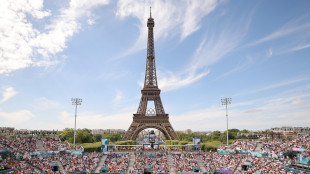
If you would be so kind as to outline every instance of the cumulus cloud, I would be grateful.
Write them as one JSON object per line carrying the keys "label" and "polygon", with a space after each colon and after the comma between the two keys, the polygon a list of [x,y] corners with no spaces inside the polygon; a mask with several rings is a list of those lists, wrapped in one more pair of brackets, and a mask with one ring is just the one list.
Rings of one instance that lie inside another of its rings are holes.
{"label": "cumulus cloud", "polygon": [[7,89],[6,87],[2,93],[2,99],[0,100],[0,104],[8,100],[16,95],[17,93],[13,87],[7,87]]}
{"label": "cumulus cloud", "polygon": [[25,122],[35,117],[34,113],[33,115],[29,110],[23,110],[15,112],[11,112],[11,113],[4,112],[0,110],[0,119],[3,121],[1,121],[4,125],[11,126],[15,126]]}
{"label": "cumulus cloud", "polygon": [[[77,118],[77,128],[101,129],[123,129],[127,130],[127,129],[130,125],[132,121],[132,113],[128,112],[110,115],[104,115],[92,113],[88,113],[84,112],[85,113],[78,113]],[[56,124],[50,124],[47,129],[61,129],[74,127],[74,115],[66,112],[61,112],[59,117],[58,118],[59,122]]]}
{"label": "cumulus cloud", "polygon": [[[43,0],[30,0],[32,1],[23,0],[19,1],[9,0],[1,2],[0,11],[0,20],[1,24],[0,29],[0,74],[9,73],[13,71],[31,66],[48,66],[59,63],[59,59],[52,57],[56,54],[64,50],[69,37],[78,32],[81,27],[81,25],[78,20],[84,16],[89,15],[91,9],[100,5],[104,5],[108,4],[109,0],[94,0],[90,1],[84,0],[71,0],[68,7],[60,10],[60,14],[56,16],[52,16],[50,10],[45,10],[43,6]],[[42,27],[45,29],[35,29],[32,23],[34,20],[42,25],[46,24],[41,20],[47,16],[51,16],[51,21],[51,23]],[[93,24],[93,21],[89,22]]]}

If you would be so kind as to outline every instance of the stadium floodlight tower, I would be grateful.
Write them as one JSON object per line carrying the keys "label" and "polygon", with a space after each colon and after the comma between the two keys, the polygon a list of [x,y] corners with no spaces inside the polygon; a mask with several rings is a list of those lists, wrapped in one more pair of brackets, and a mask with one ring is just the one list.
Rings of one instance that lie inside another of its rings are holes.
{"label": "stadium floodlight tower", "polygon": [[228,138],[229,140],[228,135],[228,114],[227,107],[230,103],[231,105],[231,98],[223,98],[221,99],[222,105],[226,105],[226,111],[227,125],[227,147],[228,145]]}
{"label": "stadium floodlight tower", "polygon": [[79,105],[81,105],[82,101],[82,99],[76,98],[71,98],[72,104],[73,105],[77,106],[76,107],[75,108],[75,119],[74,134],[74,147],[75,149],[76,135],[76,123],[77,111],[77,107]]}

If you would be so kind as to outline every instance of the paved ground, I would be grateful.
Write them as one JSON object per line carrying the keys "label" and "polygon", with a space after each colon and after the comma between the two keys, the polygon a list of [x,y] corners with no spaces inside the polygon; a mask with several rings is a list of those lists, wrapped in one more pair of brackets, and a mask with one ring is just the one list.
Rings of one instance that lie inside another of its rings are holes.
{"label": "paved ground", "polygon": [[46,149],[44,147],[42,140],[38,139],[36,140],[36,144],[38,148],[41,153],[47,153]]}
{"label": "paved ground", "polygon": [[200,168],[200,171],[203,172],[207,172],[207,171],[202,160],[200,156],[197,157],[197,162]]}
{"label": "paved ground", "polygon": [[103,165],[107,157],[107,155],[103,155],[100,160],[98,165],[95,171],[95,173],[99,173],[101,168],[102,166],[103,168]]}
{"label": "paved ground", "polygon": [[173,158],[171,154],[170,153],[167,157],[167,162],[169,167],[170,173],[171,174],[176,174],[175,169],[176,169],[174,163]]}
{"label": "paved ground", "polygon": [[129,174],[129,170],[130,171],[134,169],[133,167],[135,158],[135,156],[133,152],[130,152],[129,161],[128,169],[127,174]]}

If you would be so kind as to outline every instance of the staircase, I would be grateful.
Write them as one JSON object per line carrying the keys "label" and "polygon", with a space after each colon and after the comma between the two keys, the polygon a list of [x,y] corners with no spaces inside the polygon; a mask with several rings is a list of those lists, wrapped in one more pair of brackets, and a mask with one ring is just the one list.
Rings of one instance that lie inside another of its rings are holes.
{"label": "staircase", "polygon": [[56,161],[61,172],[61,173],[66,174],[65,170],[64,170],[63,166],[59,160]]}
{"label": "staircase", "polygon": [[263,145],[260,141],[258,144],[257,142],[256,148],[255,146],[254,152],[260,152],[262,147],[263,147]]}
{"label": "staircase", "polygon": [[99,173],[101,168],[101,166],[102,168],[107,157],[107,155],[103,155],[100,159],[100,160],[97,167],[95,171],[95,173]]}
{"label": "staircase", "polygon": [[236,168],[234,169],[233,173],[237,173],[237,171],[242,171],[242,166],[241,168],[242,163],[242,159],[240,159],[238,164]]}
{"label": "staircase", "polygon": [[37,139],[36,141],[36,145],[40,152],[43,153],[47,153],[46,149],[44,147],[43,143],[41,139]]}
{"label": "staircase", "polygon": [[171,174],[176,174],[175,169],[176,169],[175,166],[173,158],[171,154],[170,153],[167,157],[167,162],[169,167],[170,173]]}
{"label": "staircase", "polygon": [[198,155],[196,161],[197,159],[197,162],[200,168],[200,172],[207,172],[207,171],[203,162],[200,156],[201,155]]}
{"label": "staircase", "polygon": [[238,162],[237,166],[234,168],[233,173],[237,173],[237,170],[241,170],[241,163],[242,159],[241,158]]}
{"label": "staircase", "polygon": [[128,172],[134,170],[133,166],[134,166],[135,157],[134,152],[130,152],[129,155],[130,155],[129,157],[129,161],[127,173],[128,174],[130,173]]}

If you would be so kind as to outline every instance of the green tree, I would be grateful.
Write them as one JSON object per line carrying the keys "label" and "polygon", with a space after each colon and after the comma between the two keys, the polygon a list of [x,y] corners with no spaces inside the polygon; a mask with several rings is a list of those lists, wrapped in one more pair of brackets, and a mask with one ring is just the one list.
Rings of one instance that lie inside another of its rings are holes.
{"label": "green tree", "polygon": [[60,131],[60,139],[63,141],[67,141],[71,143],[73,143],[73,140],[74,130],[70,128],[68,128],[64,129],[61,133]]}
{"label": "green tree", "polygon": [[94,142],[98,142],[101,141],[102,135],[100,134],[95,134],[94,136],[93,134]]}
{"label": "green tree", "polygon": [[93,136],[90,129],[79,129],[77,130],[76,143],[92,143],[93,141]]}
{"label": "green tree", "polygon": [[245,129],[244,129],[239,132],[241,133],[249,133],[249,131]]}
{"label": "green tree", "polygon": [[213,133],[212,131],[211,138],[212,141],[216,141],[220,140],[221,132],[219,131],[214,131]]}
{"label": "green tree", "polygon": [[[76,142],[77,144],[84,143],[92,143],[93,141],[93,135],[91,134],[91,130],[87,129],[78,129],[77,132],[76,138]],[[63,141],[68,141],[69,143],[73,143],[74,139],[74,130],[70,128],[66,128],[65,130],[60,133],[60,139]]]}
{"label": "green tree", "polygon": [[106,138],[107,139],[111,142],[121,141],[124,134],[122,133],[104,133],[106,134],[102,135],[102,138]]}

